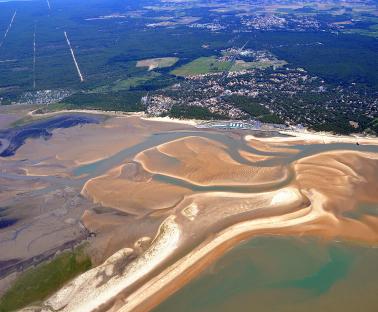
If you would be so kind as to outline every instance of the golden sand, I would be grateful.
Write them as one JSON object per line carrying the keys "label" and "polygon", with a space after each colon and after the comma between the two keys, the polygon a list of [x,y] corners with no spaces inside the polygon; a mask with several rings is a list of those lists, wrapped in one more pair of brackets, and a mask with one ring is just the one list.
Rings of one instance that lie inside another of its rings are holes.
{"label": "golden sand", "polygon": [[[373,216],[364,216],[356,220],[345,217],[342,213],[355,209],[360,201],[378,203],[378,195],[376,191],[378,187],[378,155],[371,153],[342,151],[323,153],[301,159],[293,164],[296,173],[295,186],[310,199],[311,205],[306,209],[280,216],[243,222],[230,227],[221,232],[214,238],[196,248],[189,254],[154,278],[127,298],[128,300],[119,311],[146,311],[153,307],[190,280],[222,254],[231,246],[241,240],[256,234],[270,233],[279,234],[315,235],[330,239],[342,239],[363,241],[374,245],[378,243],[378,218]],[[216,207],[221,211],[230,204],[223,197],[218,202],[212,201],[208,198],[200,197],[204,201],[208,201],[208,205]],[[272,202],[282,202],[284,195],[275,201],[273,195]],[[201,205],[197,202],[194,206],[200,211]],[[243,200],[239,197],[239,203]],[[214,213],[218,210],[214,207]]]}
{"label": "golden sand", "polygon": [[256,138],[252,136],[246,136],[246,141],[249,145],[257,150],[265,152],[272,152],[285,153],[294,154],[298,152],[298,150],[291,148],[287,148],[288,146],[296,144],[302,144],[305,142],[302,140],[296,140],[289,143],[288,145],[286,141],[272,142],[265,138],[264,139]]}
{"label": "golden sand", "polygon": [[[370,153],[339,151],[322,153],[303,158],[288,166],[294,170],[295,177],[291,188],[278,190],[271,193],[243,194],[220,192],[185,194],[184,198],[175,208],[176,213],[180,213],[191,225],[191,230],[199,234],[204,228],[208,230],[227,219],[247,213],[263,211],[250,220],[246,220],[227,227],[202,243],[185,256],[128,296],[126,301],[122,300],[118,294],[114,293],[116,300],[112,310],[129,311],[145,311],[153,307],[192,278],[234,244],[243,239],[259,234],[315,235],[330,239],[346,239],[363,241],[374,244],[378,243],[378,217],[366,216],[355,220],[345,217],[343,213],[355,209],[360,201],[378,202],[376,191],[378,187],[378,166],[377,155]],[[269,182],[274,183],[286,177],[281,174],[290,168],[274,167],[267,168],[248,166],[238,163],[229,156],[224,146],[218,142],[198,137],[189,137],[163,144],[140,153],[134,158],[152,175],[157,173],[182,179],[198,185],[261,185]],[[257,144],[254,138],[251,144],[256,148],[278,152],[297,152],[285,147],[303,143],[296,138],[285,141],[281,137],[279,140],[263,139]],[[242,152],[241,157],[257,160],[267,157]],[[185,221],[180,221],[186,230]],[[151,189],[145,184],[149,193]]]}
{"label": "golden sand", "polygon": [[[329,239],[342,239],[360,241],[374,245],[378,245],[378,217],[364,213],[353,218],[349,217],[349,212],[357,212],[361,203],[378,204],[378,153],[350,151],[318,152],[288,164],[269,166],[248,165],[237,161],[229,154],[228,147],[219,142],[196,135],[194,128],[188,128],[193,131],[193,136],[180,138],[142,151],[129,159],[125,159],[100,176],[88,180],[82,188],[82,194],[92,201],[105,208],[113,208],[125,214],[107,213],[85,212],[82,220],[88,229],[97,235],[92,242],[92,250],[96,251],[95,262],[99,266],[75,279],[45,302],[60,311],[147,311],[181,287],[235,244],[252,236],[264,234],[295,235],[311,235]],[[39,154],[59,155],[43,164],[51,167],[59,158],[59,164],[68,167],[98,159],[106,158],[122,149],[142,142],[152,134],[161,131],[175,131],[188,125],[145,120],[135,117],[109,119],[103,127],[97,125],[87,126],[80,130],[64,129],[51,139],[52,146],[38,142]],[[240,151],[240,156],[252,162],[274,159],[278,160],[299,151],[292,146],[316,143],[340,142],[355,143],[357,138],[295,133],[292,137],[259,138],[250,136],[244,138],[247,143],[258,150],[272,152],[269,156]],[[157,174],[187,182],[197,186],[198,192],[162,179],[156,179]],[[22,157],[32,156],[31,144],[25,144],[21,152]],[[378,144],[374,139],[357,139],[363,144]],[[67,138],[72,139],[71,143],[78,147],[67,152]],[[105,150],[94,150],[99,139],[105,146]],[[253,192],[246,192],[244,187],[255,187]],[[128,262],[131,255],[139,255],[134,261]],[[227,132],[228,138],[241,139]],[[41,163],[37,173],[44,173]],[[103,264],[104,257],[109,259]],[[117,270],[121,264],[122,271]]]}
{"label": "golden sand", "polygon": [[151,212],[151,210],[166,209],[174,206],[181,201],[184,196],[190,193],[190,190],[181,187],[163,183],[150,179],[144,182],[132,181],[120,178],[113,178],[110,174],[89,180],[85,185],[83,189],[82,194],[90,198],[93,202],[98,203],[105,207],[111,207],[121,211],[137,215],[142,215]]}
{"label": "golden sand", "polygon": [[293,213],[266,219],[254,220],[243,222],[230,227],[196,248],[190,253],[147,283],[131,295],[119,311],[146,311],[152,308],[193,278],[223,254],[226,250],[239,241],[257,234],[286,234],[315,235],[330,239],[342,239],[363,241],[374,245],[378,243],[378,218],[373,216],[364,216],[358,220],[347,218],[342,215],[342,211],[355,209],[358,200],[378,202],[376,191],[378,187],[377,175],[378,171],[378,164],[375,157],[364,157],[364,153],[352,152],[332,152],[309,157],[298,161],[295,166],[298,175],[297,183],[302,191],[311,201],[311,206]]}
{"label": "golden sand", "polygon": [[254,167],[241,164],[231,158],[220,143],[208,139],[196,137],[188,137],[163,144],[140,153],[135,157],[135,161],[140,162],[144,169],[152,173],[160,173],[169,176],[182,179],[191,183],[203,186],[216,185],[262,185],[282,182],[288,178],[288,169],[281,166],[273,167]]}

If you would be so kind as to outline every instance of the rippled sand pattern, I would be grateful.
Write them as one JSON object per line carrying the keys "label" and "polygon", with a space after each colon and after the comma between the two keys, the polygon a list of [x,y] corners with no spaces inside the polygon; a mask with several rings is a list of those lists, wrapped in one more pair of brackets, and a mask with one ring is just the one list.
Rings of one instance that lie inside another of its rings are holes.
{"label": "rippled sand pattern", "polygon": [[[374,246],[378,245],[378,216],[360,212],[357,217],[349,214],[356,211],[361,203],[378,203],[378,141],[366,140],[357,146],[351,138],[329,138],[329,144],[323,136],[274,137],[262,138],[243,132],[203,131],[188,125],[158,122],[128,117],[108,121],[100,139],[105,141],[114,134],[113,129],[126,129],[136,135],[110,148],[108,152],[93,151],[87,159],[78,159],[72,151],[63,153],[55,146],[56,155],[75,168],[67,173],[78,183],[82,182],[81,194],[96,205],[96,209],[88,209],[81,220],[87,229],[96,233],[91,243],[94,263],[102,264],[72,282],[46,301],[45,305],[60,311],[145,311],[151,309],[197,275],[238,242],[256,235],[268,234],[317,236],[322,238],[363,242]],[[86,138],[89,134],[88,127],[82,131],[76,129],[81,142],[80,150],[85,150]],[[27,143],[20,151],[28,154]],[[87,148],[93,148],[93,141],[89,139]],[[92,130],[100,133],[100,127],[95,125]],[[64,136],[70,135],[71,130],[64,130]]]}

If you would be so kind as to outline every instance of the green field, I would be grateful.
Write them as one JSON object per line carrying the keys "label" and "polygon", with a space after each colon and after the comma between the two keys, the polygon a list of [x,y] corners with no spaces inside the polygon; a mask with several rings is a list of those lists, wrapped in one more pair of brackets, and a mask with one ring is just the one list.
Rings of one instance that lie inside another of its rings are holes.
{"label": "green field", "polygon": [[218,61],[214,55],[210,57],[201,57],[172,71],[171,74],[178,76],[185,77],[202,74],[213,73],[217,73],[222,72],[229,69],[230,65],[230,62],[226,62]]}
{"label": "green field", "polygon": [[35,268],[31,268],[22,274],[0,300],[0,312],[4,312],[17,310],[31,304],[40,302],[48,297],[70,280],[91,268],[91,261],[85,252],[83,247],[79,247],[73,252],[64,252],[48,263],[39,265]]}

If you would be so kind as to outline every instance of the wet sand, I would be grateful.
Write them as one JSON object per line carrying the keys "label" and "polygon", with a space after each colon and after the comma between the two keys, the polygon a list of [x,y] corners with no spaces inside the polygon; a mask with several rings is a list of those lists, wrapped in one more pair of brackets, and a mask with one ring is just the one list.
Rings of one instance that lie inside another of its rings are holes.
{"label": "wet sand", "polygon": [[288,169],[279,166],[273,167],[254,167],[241,164],[231,158],[225,150],[225,146],[213,141],[196,137],[190,137],[163,144],[155,148],[144,151],[135,157],[135,161],[140,162],[144,169],[152,173],[159,173],[164,175],[183,179],[191,183],[203,186],[212,185],[260,185],[283,182],[288,176]]}
{"label": "wet sand", "polygon": [[[20,200],[33,196],[36,200],[34,213],[27,218],[42,218],[37,212],[39,201],[48,200],[52,207],[57,207],[64,198],[79,198],[84,201],[75,207],[73,217],[67,218],[68,209],[54,213],[77,225],[79,221],[96,236],[90,240],[90,252],[96,267],[74,280],[44,303],[62,311],[146,311],[155,306],[184,285],[238,242],[257,235],[272,234],[322,237],[322,239],[357,241],[372,245],[378,245],[378,216],[362,212],[356,217],[349,217],[361,203],[378,203],[378,143],[373,139],[359,139],[362,145],[356,146],[354,138],[340,138],[299,134],[295,137],[252,137],[248,131],[199,130],[189,124],[143,119],[137,116],[110,117],[100,124],[54,130],[50,140],[36,139],[28,140],[14,155],[5,161],[3,177],[15,195],[26,179],[35,179],[36,184]],[[64,187],[73,189],[58,198],[51,195]],[[41,228],[35,227],[30,233],[41,232]],[[47,243],[41,242],[38,250],[42,250]],[[16,224],[7,231],[18,229]],[[15,205],[7,196],[8,203]],[[55,215],[44,213],[51,218]]]}

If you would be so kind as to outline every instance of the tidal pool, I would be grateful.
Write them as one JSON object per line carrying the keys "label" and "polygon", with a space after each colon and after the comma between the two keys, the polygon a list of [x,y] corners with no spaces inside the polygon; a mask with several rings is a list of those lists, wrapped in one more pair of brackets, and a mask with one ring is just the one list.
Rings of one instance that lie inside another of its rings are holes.
{"label": "tidal pool", "polygon": [[226,312],[233,311],[283,312],[306,311],[354,311],[374,312],[378,311],[378,248],[359,245],[349,243],[329,242],[306,238],[260,237],[246,242],[234,248],[207,269],[198,277],[155,308],[153,312],[188,311]]}

